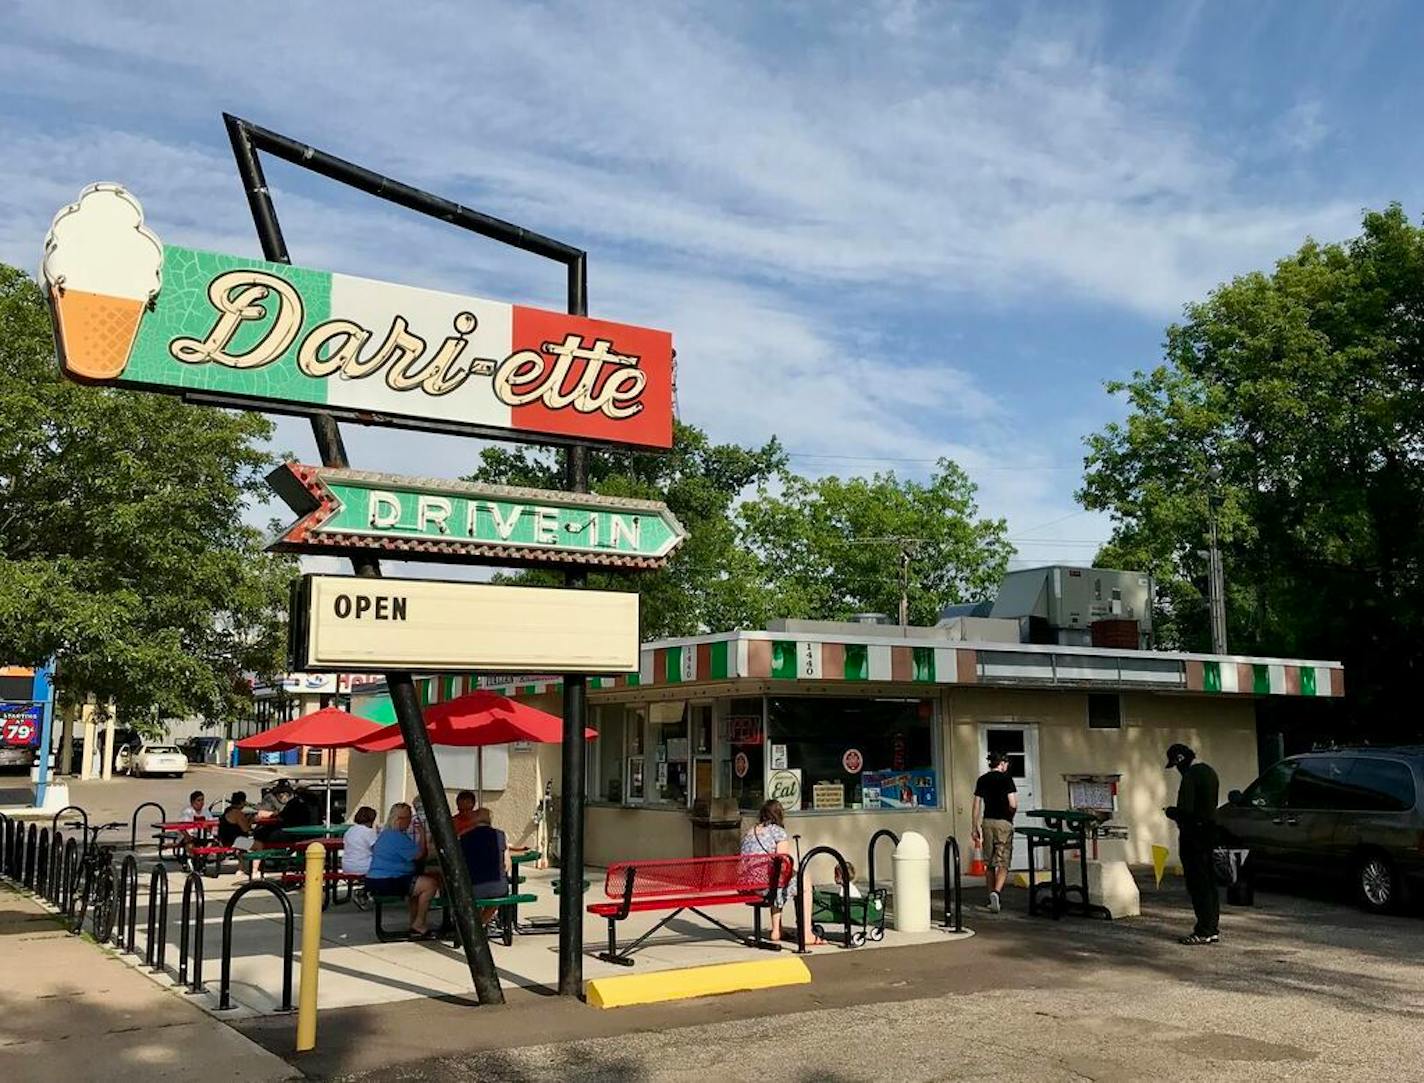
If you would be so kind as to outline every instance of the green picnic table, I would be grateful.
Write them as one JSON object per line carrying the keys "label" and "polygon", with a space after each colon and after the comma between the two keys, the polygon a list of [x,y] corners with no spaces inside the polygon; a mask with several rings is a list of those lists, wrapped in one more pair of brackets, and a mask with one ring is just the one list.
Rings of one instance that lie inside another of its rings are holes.
{"label": "green picnic table", "polygon": [[352,824],[335,824],[331,825],[314,825],[282,828],[281,833],[286,836],[300,838],[317,838],[343,836],[350,828]]}
{"label": "green picnic table", "polygon": [[[1046,890],[1049,896],[1047,907],[1050,916],[1056,919],[1066,912],[1111,919],[1111,913],[1103,906],[1091,903],[1088,888],[1087,847],[1087,830],[1098,819],[1094,814],[1073,809],[1037,809],[1026,811],[1025,816],[1043,820],[1045,826],[1020,827],[1015,831],[1027,841],[1029,864],[1029,914],[1036,915],[1044,908],[1038,897],[1040,892]],[[1034,852],[1040,848],[1046,850],[1049,858],[1049,881],[1045,884],[1035,883]],[[1070,886],[1066,881],[1066,855],[1068,850],[1077,848],[1080,862],[1080,882]]]}

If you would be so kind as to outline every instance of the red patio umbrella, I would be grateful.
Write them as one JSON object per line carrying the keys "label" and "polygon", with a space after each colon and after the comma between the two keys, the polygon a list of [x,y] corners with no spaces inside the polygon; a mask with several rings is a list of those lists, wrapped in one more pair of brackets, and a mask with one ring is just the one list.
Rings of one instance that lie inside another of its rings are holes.
{"label": "red patio umbrella", "polygon": [[[563,722],[559,717],[493,692],[478,690],[431,707],[423,712],[432,745],[479,747],[525,741],[537,743],[558,743],[562,741]],[[357,742],[354,746],[360,751],[383,752],[405,747],[404,741],[398,726],[383,727],[380,734]],[[597,730],[585,728],[585,739],[597,738]]]}
{"label": "red patio umbrella", "polygon": [[[238,748],[267,751],[285,751],[302,747],[314,747],[329,749],[355,746],[359,741],[384,732],[384,726],[333,707],[328,707],[236,742]],[[331,787],[329,783],[326,790],[326,824],[331,823]],[[328,781],[334,776],[334,757],[328,757],[327,772]]]}
{"label": "red patio umbrella", "polygon": [[361,741],[383,732],[384,726],[333,707],[328,707],[235,742],[238,747],[249,750],[284,751],[301,747],[339,748],[355,746]]}

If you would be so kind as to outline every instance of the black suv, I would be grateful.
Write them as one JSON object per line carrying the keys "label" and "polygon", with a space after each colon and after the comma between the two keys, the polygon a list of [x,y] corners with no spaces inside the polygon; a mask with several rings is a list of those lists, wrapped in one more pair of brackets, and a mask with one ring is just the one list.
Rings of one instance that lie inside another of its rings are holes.
{"label": "black suv", "polygon": [[1244,791],[1232,791],[1218,814],[1224,844],[1248,848],[1256,871],[1304,877],[1344,876],[1363,908],[1380,913],[1399,906],[1409,882],[1424,879],[1424,748],[1360,748],[1311,753],[1290,757],[1272,766]]}

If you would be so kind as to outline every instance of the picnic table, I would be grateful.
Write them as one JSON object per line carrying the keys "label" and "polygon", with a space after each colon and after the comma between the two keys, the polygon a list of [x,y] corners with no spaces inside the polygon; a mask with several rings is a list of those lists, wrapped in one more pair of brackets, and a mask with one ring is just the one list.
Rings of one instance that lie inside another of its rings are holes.
{"label": "picnic table", "polygon": [[318,839],[343,836],[350,828],[352,824],[332,824],[330,825],[314,825],[283,828],[281,833],[290,837]]}
{"label": "picnic table", "polygon": [[[255,858],[264,862],[264,875],[266,870],[266,862],[276,857],[283,867],[278,878],[284,883],[299,883],[305,880],[305,850],[312,842],[322,845],[326,852],[324,863],[323,909],[339,903],[338,892],[339,886],[343,881],[353,886],[356,881],[364,879],[364,875],[348,874],[342,872],[339,867],[340,854],[344,848],[344,839],[336,835],[308,838],[291,845],[281,845],[251,852]],[[350,899],[350,887],[346,898]]]}
{"label": "picnic table", "polygon": [[[1016,832],[1027,840],[1029,863],[1029,913],[1036,916],[1044,906],[1038,898],[1040,891],[1046,890],[1049,896],[1047,907],[1050,915],[1056,919],[1065,913],[1112,918],[1105,906],[1090,903],[1087,846],[1088,828],[1099,820],[1093,813],[1069,809],[1038,809],[1027,811],[1024,815],[1045,821],[1043,827],[1019,827]],[[1035,883],[1034,852],[1040,848],[1047,851],[1049,859],[1049,881],[1045,884]],[[1067,850],[1077,849],[1080,863],[1080,879],[1078,884],[1070,885],[1066,882]]]}

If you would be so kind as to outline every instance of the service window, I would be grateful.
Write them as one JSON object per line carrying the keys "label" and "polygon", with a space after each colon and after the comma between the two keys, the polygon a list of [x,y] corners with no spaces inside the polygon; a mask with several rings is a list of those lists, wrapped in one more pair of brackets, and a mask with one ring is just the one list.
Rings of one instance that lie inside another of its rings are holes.
{"label": "service window", "polygon": [[760,697],[729,700],[721,720],[721,739],[717,741],[721,795],[737,799],[739,810],[757,811],[765,800],[765,780],[764,703]]}
{"label": "service window", "polygon": [[931,700],[852,698],[780,697],[768,699],[768,776],[779,799],[777,788],[798,784],[799,807],[808,811],[938,808],[940,804],[938,777],[934,764],[933,705]]}
{"label": "service window", "polygon": [[645,804],[656,804],[688,806],[690,790],[691,752],[687,704],[679,703],[659,703],[650,705],[647,746],[652,758],[651,776],[647,781]]}

